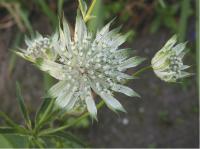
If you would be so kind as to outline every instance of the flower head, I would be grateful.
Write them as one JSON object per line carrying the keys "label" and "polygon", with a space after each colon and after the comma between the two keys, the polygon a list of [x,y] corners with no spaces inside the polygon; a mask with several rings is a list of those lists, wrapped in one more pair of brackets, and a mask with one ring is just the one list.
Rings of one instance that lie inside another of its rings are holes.
{"label": "flower head", "polygon": [[[67,22],[63,19],[62,28],[60,25],[57,35],[54,35],[52,47],[56,50],[50,50],[56,53],[56,59],[49,59],[43,55],[35,61],[36,65],[42,70],[48,72],[50,75],[59,80],[59,82],[49,89],[49,94],[56,98],[56,104],[61,107],[69,111],[86,107],[92,117],[96,118],[97,110],[93,96],[93,92],[100,96],[105,102],[108,107],[113,110],[118,110],[125,111],[123,107],[118,100],[114,98],[112,92],[114,91],[123,93],[129,96],[140,96],[135,91],[121,84],[126,80],[135,78],[123,72],[129,68],[134,67],[141,63],[144,59],[136,56],[130,58],[128,49],[119,49],[119,46],[126,41],[126,37],[119,33],[119,28],[109,31],[111,22],[97,32],[95,38],[88,30],[81,16],[77,15],[74,34],[72,38]],[[22,55],[26,55],[26,52],[23,52]],[[35,58],[35,55],[31,55],[32,58]]]}
{"label": "flower head", "polygon": [[[54,44],[55,39],[53,40],[52,40],[53,38],[44,37],[40,34],[37,31],[36,36],[36,37],[32,39],[28,39],[26,36],[25,42],[27,46],[27,49],[20,49],[21,52],[16,51],[18,52],[15,53],[22,57],[32,62],[34,62],[37,60],[35,59],[42,58],[51,60],[55,60],[57,56],[55,51]],[[54,35],[53,37],[55,38]]]}
{"label": "flower head", "polygon": [[188,73],[184,71],[182,71],[190,67],[188,65],[184,65],[182,61],[183,58],[186,53],[185,49],[186,43],[182,43],[175,45],[177,41],[177,37],[175,34],[174,36],[170,38],[161,50],[156,53],[151,62],[152,66],[153,69],[156,75],[162,80],[168,82],[176,82],[178,79],[186,77],[191,75],[191,73]]}

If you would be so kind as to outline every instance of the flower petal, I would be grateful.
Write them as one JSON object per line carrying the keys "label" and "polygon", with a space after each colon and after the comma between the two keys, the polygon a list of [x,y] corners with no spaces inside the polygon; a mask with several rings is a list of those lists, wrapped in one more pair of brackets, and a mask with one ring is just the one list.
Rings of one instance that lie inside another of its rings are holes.
{"label": "flower petal", "polygon": [[60,107],[62,108],[66,108],[66,110],[70,110],[70,109],[66,107],[70,107],[69,106],[73,100],[74,100],[76,99],[72,98],[74,95],[74,91],[72,89],[68,89],[68,90],[63,91],[65,92],[60,92],[60,93],[58,97],[56,100],[56,104]]}
{"label": "flower petal", "polygon": [[35,62],[35,58],[34,58],[30,56],[28,56],[21,52],[15,51],[16,54],[24,59],[34,63]]}
{"label": "flower petal", "polygon": [[110,25],[111,25],[114,20],[115,19],[112,20],[108,23],[98,32],[97,33],[96,38],[98,38],[98,37],[103,35],[108,32],[109,32]]}
{"label": "flower petal", "polygon": [[117,57],[122,58],[126,57],[124,58],[128,58],[129,57],[132,50],[130,49],[120,49],[118,50],[116,50],[113,54]]}
{"label": "flower petal", "polygon": [[121,79],[125,79],[129,80],[132,79],[136,79],[136,77],[132,75],[132,76],[125,73],[124,73],[117,71],[115,72],[113,72],[112,77],[119,77]]}
{"label": "flower petal", "polygon": [[114,37],[115,38],[111,40],[110,45],[112,47],[116,48],[123,44],[126,40],[127,38],[127,36],[118,34],[119,35],[115,35]]}
{"label": "flower petal", "polygon": [[[72,96],[70,101],[69,99],[69,101],[67,104],[66,103],[64,108],[68,111],[72,110],[75,105],[75,104],[79,99],[80,101],[79,95],[77,94],[73,94],[73,96]],[[70,92],[70,94],[71,94],[71,93]]]}
{"label": "flower petal", "polygon": [[146,58],[137,57],[133,57],[125,61],[121,64],[118,66],[119,70],[120,71],[133,67],[134,67],[138,65],[144,61],[145,59]]}
{"label": "flower petal", "polygon": [[184,50],[186,46],[186,44],[187,42],[178,44],[174,47],[173,48],[174,52],[175,50],[177,55],[181,54]]}
{"label": "flower petal", "polygon": [[179,76],[179,78],[183,78],[188,77],[194,75],[193,73],[189,73],[184,71],[183,70]]}
{"label": "flower petal", "polygon": [[64,90],[68,82],[69,81],[60,81],[54,85],[50,88],[48,92],[50,95],[51,96],[55,98],[56,97],[58,97],[61,92],[64,92]]}
{"label": "flower petal", "polygon": [[25,42],[27,46],[31,46],[32,44],[31,38],[30,40],[26,35],[25,37]]}
{"label": "flower petal", "polygon": [[177,41],[177,36],[175,35],[173,35],[166,43],[164,46],[161,50],[166,51],[164,50],[169,50],[174,46]]}
{"label": "flower petal", "polygon": [[187,65],[183,65],[182,67],[181,65],[181,70],[184,70],[189,68],[191,67]]}
{"label": "flower petal", "polygon": [[82,39],[83,39],[85,34],[87,34],[87,29],[85,24],[82,18],[81,17],[79,11],[77,14],[75,27],[75,31],[74,38],[75,42],[78,42],[80,45],[82,43]]}
{"label": "flower petal", "polygon": [[65,73],[62,65],[52,61],[44,59],[37,59],[36,62],[36,66],[43,71],[48,72],[50,75],[59,80],[64,80],[66,79],[66,75]]}
{"label": "flower petal", "polygon": [[97,119],[97,109],[93,98],[90,92],[90,95],[85,98],[86,103],[88,111],[92,117],[93,118]]}
{"label": "flower petal", "polygon": [[114,111],[117,110],[124,112],[126,112],[126,111],[123,107],[118,100],[117,100],[111,95],[106,93],[102,93],[101,95],[100,93],[101,98],[105,101],[106,105],[112,110]]}
{"label": "flower petal", "polygon": [[130,88],[123,85],[118,84],[114,84],[112,88],[112,90],[116,92],[120,92],[128,96],[135,97],[140,97],[140,95]]}
{"label": "flower petal", "polygon": [[64,17],[63,20],[63,28],[64,36],[66,41],[66,45],[69,51],[70,49],[71,51],[71,44],[70,46],[71,40],[71,36],[69,27],[66,19]]}

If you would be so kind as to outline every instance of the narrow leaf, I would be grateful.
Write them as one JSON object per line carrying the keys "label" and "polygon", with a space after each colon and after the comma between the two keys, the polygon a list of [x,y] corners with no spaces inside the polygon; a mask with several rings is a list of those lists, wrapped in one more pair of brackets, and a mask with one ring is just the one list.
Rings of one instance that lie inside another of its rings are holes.
{"label": "narrow leaf", "polygon": [[15,129],[11,127],[0,127],[0,134],[14,134],[19,132]]}
{"label": "narrow leaf", "polygon": [[25,128],[21,127],[12,120],[4,113],[0,111],[0,118],[1,116],[6,123],[7,124],[12,128],[19,132],[19,133],[23,134],[27,134],[27,132]]}
{"label": "narrow leaf", "polygon": [[44,98],[41,105],[37,111],[36,114],[35,122],[37,123],[39,120],[42,114],[42,112],[43,114],[45,110],[48,106],[50,102],[50,99],[48,98]]}
{"label": "narrow leaf", "polygon": [[56,99],[47,99],[50,101],[43,102],[43,103],[39,112],[37,115],[38,115],[36,121],[37,127],[41,126],[42,125],[45,120],[46,122],[47,117],[52,113],[55,100]]}
{"label": "narrow leaf", "polygon": [[18,125],[12,120],[4,113],[0,111],[0,117],[1,117],[4,119],[2,120],[6,120],[5,121],[9,126],[14,127],[18,127]]}
{"label": "narrow leaf", "polygon": [[21,93],[21,89],[19,84],[17,81],[16,85],[16,89],[17,99],[21,112],[26,124],[29,126],[31,126],[31,122],[27,109],[25,105],[24,100]]}
{"label": "narrow leaf", "polygon": [[73,142],[81,146],[82,147],[83,147],[87,148],[88,146],[81,140],[76,136],[75,137],[72,133],[68,132],[66,132],[62,131],[64,132],[59,132],[51,135],[51,136],[55,136],[54,135],[61,138],[69,140],[71,142]]}

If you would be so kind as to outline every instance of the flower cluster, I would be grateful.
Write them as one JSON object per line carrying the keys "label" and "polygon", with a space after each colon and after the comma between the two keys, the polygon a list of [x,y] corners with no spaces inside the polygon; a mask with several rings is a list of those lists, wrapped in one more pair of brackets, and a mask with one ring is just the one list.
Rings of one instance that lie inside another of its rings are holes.
{"label": "flower cluster", "polygon": [[63,19],[62,26],[60,26],[58,32],[49,38],[40,36],[33,40],[26,40],[28,46],[27,50],[20,50],[23,52],[17,52],[17,54],[34,63],[43,71],[48,73],[55,78],[59,80],[59,82],[49,89],[49,94],[56,99],[56,104],[60,107],[68,111],[71,111],[85,107],[93,118],[96,118],[97,112],[95,101],[93,97],[93,92],[94,92],[101,97],[110,109],[115,110],[125,111],[123,107],[118,100],[113,97],[113,91],[123,93],[129,96],[140,96],[133,90],[126,86],[122,85],[126,80],[135,78],[125,73],[128,68],[134,67],[140,64],[144,59],[136,56],[131,58],[129,55],[129,49],[119,49],[119,46],[126,41],[126,36],[119,34],[119,28],[109,30],[111,22],[104,27],[93,36],[91,32],[89,32],[81,16],[77,15],[76,19],[74,35],[72,38],[69,27],[65,19]]}
{"label": "flower cluster", "polygon": [[190,67],[188,65],[184,65],[182,61],[183,58],[186,53],[185,49],[186,43],[182,43],[175,45],[177,41],[177,38],[175,34],[174,36],[170,38],[161,50],[156,53],[151,62],[152,66],[153,69],[156,75],[162,80],[168,82],[176,82],[178,79],[186,77],[191,75],[192,74],[184,71],[182,71],[188,68]]}
{"label": "flower cluster", "polygon": [[[54,42],[53,42],[52,38],[43,37],[41,34],[37,33],[36,32],[36,37],[33,39],[29,39],[26,37],[25,41],[27,45],[27,49],[20,49],[21,52],[16,51],[18,52],[15,53],[29,61],[34,62],[37,60],[35,59],[42,58],[51,60],[55,60],[56,58],[56,54],[54,46]],[[53,38],[55,36],[54,34]],[[54,40],[55,42],[55,39]]]}

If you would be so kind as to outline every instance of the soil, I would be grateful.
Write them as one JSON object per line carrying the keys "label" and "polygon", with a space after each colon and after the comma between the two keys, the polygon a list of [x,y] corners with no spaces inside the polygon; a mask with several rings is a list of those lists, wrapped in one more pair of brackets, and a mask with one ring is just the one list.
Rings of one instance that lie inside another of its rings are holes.
{"label": "soil", "polygon": [[[81,132],[84,139],[93,147],[177,147],[181,148],[186,147],[190,148],[195,147],[197,148],[199,143],[198,132],[199,132],[198,128],[199,124],[197,88],[195,76],[187,79],[186,83],[182,84],[171,84],[163,82],[154,75],[152,71],[148,71],[141,75],[139,79],[134,80],[128,83],[128,85],[137,91],[143,98],[130,98],[120,94],[116,94],[117,99],[123,104],[127,111],[127,113],[114,113],[105,107],[98,111],[98,123],[93,122],[89,128]],[[10,29],[0,30],[0,94],[1,100],[0,109],[12,117],[17,121],[21,122],[16,101],[15,88],[15,81],[18,80],[21,84],[24,97],[29,108],[32,111],[38,107],[44,92],[42,81],[42,73],[28,62],[20,58],[17,58],[12,72],[9,71],[9,65],[12,53],[10,49],[12,41],[14,40],[16,32],[16,28],[8,28]],[[133,43],[125,46],[127,47],[131,47],[136,51],[136,55],[142,56],[148,59],[145,63],[148,65],[151,58],[163,45],[170,36],[168,31],[162,30],[155,34],[145,34],[137,36]],[[41,22],[40,24],[34,23],[34,28],[46,34],[52,30],[45,25],[42,25],[50,23],[44,18],[37,17],[37,22]],[[191,71],[195,73],[195,63],[194,54],[190,54],[186,63],[194,66]],[[128,73],[134,73],[137,69],[131,69]]]}
{"label": "soil", "polygon": [[[130,98],[120,94],[116,94],[117,99],[119,99],[128,112],[124,114],[116,114],[106,108],[99,111],[99,123],[94,123],[90,129],[88,138],[92,144],[92,146],[99,147],[121,147],[125,148],[134,147],[138,148],[155,147],[166,147],[170,148],[175,147],[181,148],[185,147],[189,148],[198,147],[198,131],[199,122],[198,119],[198,103],[197,90],[195,78],[189,78],[186,80],[190,83],[184,89],[184,85],[178,84],[172,84],[166,83],[157,78],[151,70],[139,76],[141,77],[128,83],[129,86],[137,91],[142,96],[141,99],[135,98]],[[148,58],[147,64],[157,50],[161,48],[166,41],[170,37],[166,31],[160,31],[159,33],[152,35],[142,35],[137,37],[134,41],[132,48],[137,51],[138,55]],[[190,64],[195,64],[194,58]],[[133,69],[128,73],[134,73]]]}

